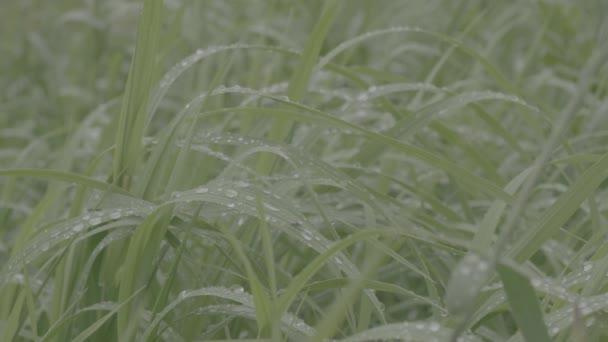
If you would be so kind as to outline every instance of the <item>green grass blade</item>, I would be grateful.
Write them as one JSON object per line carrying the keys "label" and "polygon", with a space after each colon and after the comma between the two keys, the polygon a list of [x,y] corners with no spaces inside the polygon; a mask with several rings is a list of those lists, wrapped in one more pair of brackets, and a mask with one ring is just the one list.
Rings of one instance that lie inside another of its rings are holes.
{"label": "green grass blade", "polygon": [[[301,101],[306,92],[309,85],[309,81],[312,76],[321,48],[328,32],[337,14],[341,4],[341,0],[328,0],[323,3],[323,9],[322,14],[311,33],[298,66],[289,83],[287,91],[287,96],[294,101]],[[293,124],[289,119],[279,118],[272,126],[269,133],[269,139],[280,142],[288,139],[291,134]],[[268,174],[274,165],[275,159],[263,154],[258,163],[258,171],[262,174]]]}
{"label": "green grass blade", "polygon": [[[164,207],[157,210],[145,218],[141,224],[137,227],[127,247],[126,255],[121,268],[119,295],[118,297],[120,302],[130,301],[137,289],[148,286],[148,283],[156,270],[152,262],[158,254],[160,244],[164,237],[172,216],[172,207]],[[118,334],[121,341],[130,341],[139,323],[144,298],[136,298],[134,302],[128,305],[123,306],[118,312],[117,318]]]}
{"label": "green grass blade", "polygon": [[549,342],[551,341],[544,321],[542,311],[535,292],[528,278],[517,270],[506,264],[500,262],[497,266],[497,271],[503,283],[510,307],[511,307],[511,312],[522,334],[527,341]]}
{"label": "green grass blade", "polygon": [[[117,314],[124,306],[129,304],[131,300],[140,294],[144,289],[143,287],[135,291],[134,291],[132,295],[127,298],[113,309],[99,319],[95,321],[95,323],[84,330],[71,341],[76,342],[82,342],[86,341],[97,331],[109,320]],[[121,337],[123,336],[119,335]]]}
{"label": "green grass blade", "polygon": [[107,183],[79,174],[56,170],[42,169],[0,169],[0,176],[8,176],[29,177],[65,181],[63,182],[75,183],[90,187],[99,190],[129,195],[129,193],[123,189],[114,185]]}
{"label": "green grass blade", "polygon": [[513,246],[508,255],[518,262],[523,262],[529,259],[542,245],[546,241],[559,230],[579,207],[582,202],[589,197],[608,176],[608,154],[605,154],[603,157],[590,167],[582,174],[578,178],[570,187],[567,192],[562,193],[552,206],[543,214],[534,228],[526,230]]}
{"label": "green grass blade", "polygon": [[132,60],[125,91],[123,96],[118,125],[114,158],[113,173],[114,183],[125,189],[129,189],[131,185],[131,179],[141,157],[142,143],[146,119],[147,108],[153,85],[156,80],[158,72],[157,58],[160,35],[161,18],[163,11],[163,2],[159,0],[145,0],[142,13],[139,19],[137,34],[137,39],[134,56]]}

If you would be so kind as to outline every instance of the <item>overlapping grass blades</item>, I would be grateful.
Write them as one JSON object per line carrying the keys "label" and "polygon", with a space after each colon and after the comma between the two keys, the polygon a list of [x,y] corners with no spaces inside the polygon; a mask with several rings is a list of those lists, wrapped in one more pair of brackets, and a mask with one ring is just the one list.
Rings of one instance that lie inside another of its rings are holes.
{"label": "overlapping grass blades", "polygon": [[9,341],[183,341],[198,340],[321,341],[404,340],[408,341],[601,340],[608,335],[605,323],[608,260],[605,235],[608,118],[606,47],[607,28],[600,1],[485,4],[459,1],[304,1],[282,2],[144,0],[139,4],[118,0],[105,2],[7,3],[0,14],[2,32],[15,32],[1,48],[0,87],[6,90],[0,106],[0,338]]}

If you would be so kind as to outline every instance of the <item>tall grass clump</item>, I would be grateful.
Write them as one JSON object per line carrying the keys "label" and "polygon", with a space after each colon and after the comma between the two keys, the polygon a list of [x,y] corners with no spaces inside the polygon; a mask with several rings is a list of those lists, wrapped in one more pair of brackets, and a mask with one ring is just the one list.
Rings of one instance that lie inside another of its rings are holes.
{"label": "tall grass clump", "polygon": [[379,341],[608,341],[608,187],[608,39],[607,4],[600,0],[570,1],[359,0],[253,1],[141,0],[36,2],[23,0],[4,3],[0,12],[0,89],[0,341]]}

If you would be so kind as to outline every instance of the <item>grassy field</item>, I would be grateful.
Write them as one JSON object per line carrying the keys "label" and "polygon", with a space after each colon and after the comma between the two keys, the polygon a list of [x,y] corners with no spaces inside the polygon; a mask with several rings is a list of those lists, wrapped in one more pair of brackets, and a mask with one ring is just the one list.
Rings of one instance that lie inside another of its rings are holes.
{"label": "grassy field", "polygon": [[76,0],[46,1],[3,1],[0,23],[0,341],[351,341],[608,341],[608,97],[608,3],[602,0],[477,1],[473,0],[164,0]]}

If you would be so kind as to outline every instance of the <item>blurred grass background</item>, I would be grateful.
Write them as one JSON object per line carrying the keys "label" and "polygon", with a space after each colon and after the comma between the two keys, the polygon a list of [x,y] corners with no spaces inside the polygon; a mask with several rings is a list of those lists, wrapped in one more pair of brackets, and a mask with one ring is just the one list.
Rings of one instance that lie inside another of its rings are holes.
{"label": "blurred grass background", "polygon": [[302,1],[89,0],[23,1],[2,2],[0,13],[0,259],[0,333],[2,341],[305,340],[516,341],[600,341],[608,337],[605,315],[608,309],[605,187],[608,116],[608,49],[607,4],[601,0],[477,1],[320,0]]}

